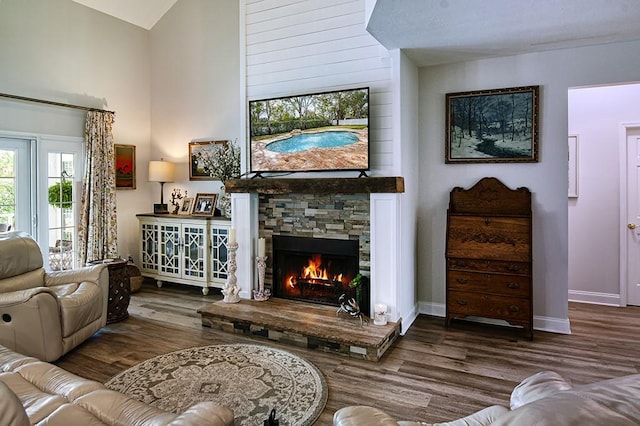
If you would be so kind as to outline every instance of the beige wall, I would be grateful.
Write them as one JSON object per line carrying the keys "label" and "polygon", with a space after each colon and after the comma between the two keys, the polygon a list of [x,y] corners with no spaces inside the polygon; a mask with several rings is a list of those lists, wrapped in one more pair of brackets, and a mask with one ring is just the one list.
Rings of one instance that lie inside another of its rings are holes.
{"label": "beige wall", "polygon": [[[149,37],[148,31],[100,13],[68,0],[1,0],[0,5],[0,92],[106,109],[117,111],[113,130],[115,143],[137,145],[138,171],[148,157],[150,136]],[[82,137],[84,130],[84,111],[0,99],[0,130],[7,131]],[[132,234],[134,230],[131,216],[152,202],[145,184],[141,181],[145,176],[138,174],[138,190],[117,192],[119,254],[125,256],[137,251],[137,242]]]}
{"label": "beige wall", "polygon": [[[240,103],[239,46],[239,6],[237,0],[181,0],[150,30],[151,44],[151,145],[150,160],[157,160],[161,157],[176,162],[176,182],[165,185],[165,202],[174,188],[187,189],[190,196],[199,192],[219,192],[221,185],[220,181],[189,181],[188,160],[188,143],[195,139],[218,140],[238,140],[238,144],[245,144],[240,139]],[[154,200],[159,199],[159,184],[155,183],[150,189]],[[138,212],[149,211],[152,205],[144,206]]]}
{"label": "beige wall", "polygon": [[[153,202],[159,202],[159,183],[148,182],[148,160],[162,157],[179,163],[177,182],[165,185],[165,202],[169,199],[172,188],[188,189],[190,193],[219,191],[219,182],[189,182],[186,161],[189,141],[194,138],[235,139],[239,137],[239,37],[238,2],[233,0],[206,1],[202,0],[179,1],[150,32],[68,0],[1,0],[0,5],[0,92],[112,110],[117,111],[113,130],[115,143],[136,145],[137,189],[118,191],[118,249],[121,256],[133,255],[137,261],[138,247],[138,225],[135,214],[152,211]],[[0,131],[34,133],[83,137],[84,111],[0,99]]]}

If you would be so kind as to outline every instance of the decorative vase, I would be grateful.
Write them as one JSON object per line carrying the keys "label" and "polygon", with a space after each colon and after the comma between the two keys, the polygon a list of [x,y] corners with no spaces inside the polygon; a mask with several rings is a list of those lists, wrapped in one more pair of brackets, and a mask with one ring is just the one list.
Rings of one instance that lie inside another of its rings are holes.
{"label": "decorative vase", "polygon": [[224,184],[222,187],[221,185],[220,202],[220,210],[222,215],[230,219],[232,214],[231,209],[231,196],[230,194],[226,192]]}

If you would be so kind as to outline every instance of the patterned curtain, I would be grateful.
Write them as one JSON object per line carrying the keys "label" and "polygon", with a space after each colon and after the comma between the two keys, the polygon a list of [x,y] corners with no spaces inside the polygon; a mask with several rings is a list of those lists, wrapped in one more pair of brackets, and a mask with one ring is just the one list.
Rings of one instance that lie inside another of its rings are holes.
{"label": "patterned curtain", "polygon": [[115,150],[112,133],[112,127],[114,120],[114,114],[110,112],[98,111],[89,111],[86,116],[85,131],[85,174],[83,180],[83,187],[80,210],[80,222],[78,228],[79,250],[79,259],[82,265],[89,261],[113,258],[117,257],[117,234],[115,180]]}

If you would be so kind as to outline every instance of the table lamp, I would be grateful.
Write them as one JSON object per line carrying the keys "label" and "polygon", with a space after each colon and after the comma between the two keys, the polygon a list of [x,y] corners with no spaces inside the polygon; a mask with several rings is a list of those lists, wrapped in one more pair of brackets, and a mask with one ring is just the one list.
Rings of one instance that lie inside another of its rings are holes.
{"label": "table lamp", "polygon": [[154,214],[167,214],[169,213],[167,204],[164,203],[163,194],[163,187],[165,182],[173,182],[174,178],[174,164],[164,161],[161,157],[161,161],[149,161],[149,181],[154,182],[160,182],[161,186],[161,193],[160,204],[154,204]]}

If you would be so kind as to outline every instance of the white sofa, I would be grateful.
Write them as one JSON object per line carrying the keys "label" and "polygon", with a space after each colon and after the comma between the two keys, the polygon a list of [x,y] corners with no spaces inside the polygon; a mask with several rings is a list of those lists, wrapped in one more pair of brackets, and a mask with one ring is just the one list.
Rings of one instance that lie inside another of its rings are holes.
{"label": "white sofa", "polygon": [[109,275],[105,264],[65,271],[47,272],[43,267],[43,256],[37,243],[28,234],[21,232],[10,232],[5,234],[0,234],[0,344],[18,352],[47,361],[55,360],[88,338],[105,325],[107,320],[107,314]]}
{"label": "white sofa", "polygon": [[[640,425],[640,374],[626,376],[575,387],[556,373],[547,371],[536,374],[523,380],[512,392],[509,407],[494,405],[463,418],[443,423],[436,423],[431,426],[457,426],[510,425],[525,426],[532,425],[543,426],[590,425],[623,426]],[[393,425],[410,426],[425,426],[429,423],[410,421],[398,421],[378,408],[363,406],[350,406],[338,410],[334,415],[333,426],[389,426]]]}

